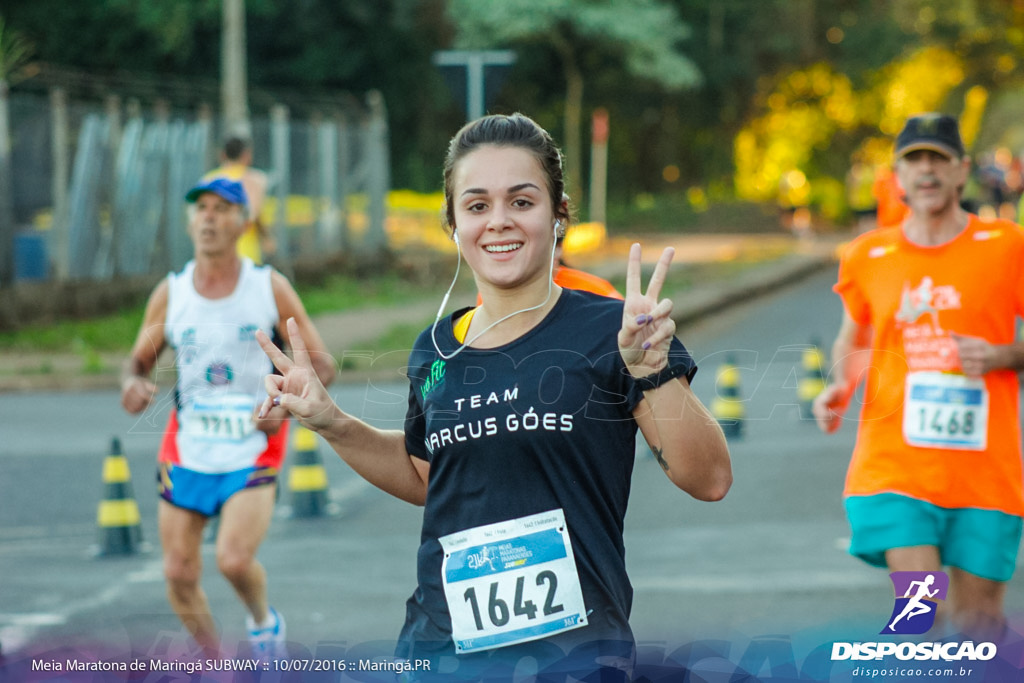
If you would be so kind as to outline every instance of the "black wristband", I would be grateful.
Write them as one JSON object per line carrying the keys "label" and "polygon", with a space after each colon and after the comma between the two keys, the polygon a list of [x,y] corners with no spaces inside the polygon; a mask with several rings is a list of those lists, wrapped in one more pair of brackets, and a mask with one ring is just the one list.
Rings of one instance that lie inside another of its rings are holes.
{"label": "black wristband", "polygon": [[635,380],[643,391],[654,390],[670,380],[684,375],[689,371],[689,366],[685,364],[678,364],[673,366],[667,366],[661,370],[641,378],[635,378]]}

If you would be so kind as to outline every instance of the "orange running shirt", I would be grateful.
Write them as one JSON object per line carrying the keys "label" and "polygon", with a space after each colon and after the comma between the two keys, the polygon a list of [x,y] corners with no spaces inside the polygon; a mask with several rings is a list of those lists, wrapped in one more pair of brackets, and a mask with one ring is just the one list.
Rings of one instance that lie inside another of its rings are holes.
{"label": "orange running shirt", "polygon": [[926,248],[907,241],[900,226],[872,231],[857,238],[843,252],[835,291],[842,297],[848,314],[859,324],[872,326],[872,363],[867,375],[856,445],[845,482],[844,496],[901,493],[946,508],[968,507],[999,510],[1012,515],[1024,515],[1017,372],[1008,370],[994,371],[972,382],[962,374],[952,333],[983,338],[993,344],[1011,344],[1015,338],[1015,317],[1024,311],[1024,230],[1010,221],[983,222],[972,214],[966,229],[949,243]]}
{"label": "orange running shirt", "polygon": [[565,266],[558,266],[553,279],[557,285],[571,289],[586,291],[619,300],[624,300],[623,295],[619,293],[611,283],[600,277],[587,272]]}
{"label": "orange running shirt", "polygon": [[882,228],[896,226],[902,223],[909,213],[909,208],[902,200],[903,192],[899,186],[895,173],[890,166],[879,167],[876,173],[876,177],[872,187],[872,193],[876,202],[876,213],[877,227]]}
{"label": "orange running shirt", "polygon": [[[603,296],[619,300],[624,300],[624,296],[608,281],[596,275],[566,266],[558,265],[554,273],[553,282],[561,287],[591,292]],[[482,305],[482,296],[478,293],[476,306]]]}

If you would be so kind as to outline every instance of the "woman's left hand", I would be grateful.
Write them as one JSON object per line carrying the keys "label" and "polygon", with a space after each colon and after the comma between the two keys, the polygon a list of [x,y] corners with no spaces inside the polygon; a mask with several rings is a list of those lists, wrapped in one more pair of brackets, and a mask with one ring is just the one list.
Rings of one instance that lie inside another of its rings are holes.
{"label": "woman's left hand", "polygon": [[671,315],[673,304],[670,299],[658,300],[675,252],[671,246],[665,249],[656,265],[646,292],[641,292],[641,245],[635,242],[631,247],[627,267],[627,277],[622,326],[618,335],[619,350],[625,364],[634,377],[643,377],[659,371],[667,365],[669,349],[676,327]]}

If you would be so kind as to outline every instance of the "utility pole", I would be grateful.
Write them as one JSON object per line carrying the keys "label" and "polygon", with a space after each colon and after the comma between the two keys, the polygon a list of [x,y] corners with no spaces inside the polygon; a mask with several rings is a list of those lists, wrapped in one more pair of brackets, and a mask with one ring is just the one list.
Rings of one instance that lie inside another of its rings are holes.
{"label": "utility pole", "polygon": [[222,24],[221,89],[222,120],[225,133],[243,135],[247,137],[251,135],[247,98],[245,10],[245,0],[222,0],[223,19]]}
{"label": "utility pole", "polygon": [[592,122],[591,167],[588,221],[606,224],[607,170],[609,126],[609,117],[606,108],[599,108],[593,111]]}
{"label": "utility pole", "polygon": [[510,50],[449,50],[435,52],[433,58],[434,64],[440,66],[460,66],[465,68],[467,73],[467,90],[466,103],[467,121],[472,121],[483,116],[485,111],[484,68],[488,66],[508,66],[516,62],[516,54]]}

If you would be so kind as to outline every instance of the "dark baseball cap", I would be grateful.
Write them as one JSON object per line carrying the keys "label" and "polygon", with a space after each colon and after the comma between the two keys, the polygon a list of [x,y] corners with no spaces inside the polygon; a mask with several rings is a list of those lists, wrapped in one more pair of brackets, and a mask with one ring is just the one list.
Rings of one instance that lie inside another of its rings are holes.
{"label": "dark baseball cap", "polygon": [[196,186],[189,190],[185,196],[186,202],[193,203],[204,193],[211,192],[232,203],[247,206],[247,197],[243,186],[240,182],[224,177],[218,176],[201,180]]}
{"label": "dark baseball cap", "polygon": [[936,113],[926,113],[909,118],[896,139],[895,148],[895,158],[900,158],[910,152],[918,150],[931,150],[952,158],[962,157],[965,152],[957,120],[952,116]]}

